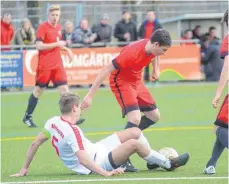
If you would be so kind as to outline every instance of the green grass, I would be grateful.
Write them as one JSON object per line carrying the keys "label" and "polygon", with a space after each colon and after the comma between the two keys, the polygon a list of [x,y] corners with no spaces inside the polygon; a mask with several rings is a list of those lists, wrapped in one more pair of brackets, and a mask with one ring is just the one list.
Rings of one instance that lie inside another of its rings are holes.
{"label": "green grass", "polygon": [[[202,174],[203,169],[210,156],[215,137],[212,131],[209,127],[211,127],[216,117],[217,111],[211,107],[211,101],[215,93],[216,85],[212,84],[192,84],[190,85],[182,85],[156,86],[150,89],[156,101],[161,113],[161,120],[155,126],[145,133],[153,149],[157,150],[163,147],[169,146],[174,148],[180,153],[188,151],[191,155],[190,160],[186,166],[178,169],[173,172],[167,172],[163,170],[151,171],[147,171],[145,162],[135,154],[131,159],[135,166],[141,170],[137,173],[127,173],[123,175],[110,178],[108,179],[133,178],[153,178],[186,177],[209,177]],[[79,176],[68,170],[60,161],[51,145],[50,141],[46,143],[39,149],[31,166],[27,177],[21,178],[10,178],[9,175],[18,172],[23,165],[25,158],[25,154],[32,140],[4,140],[4,138],[35,136],[43,126],[46,120],[51,117],[59,114],[57,102],[59,96],[57,92],[46,92],[40,100],[34,115],[34,120],[39,127],[36,129],[28,129],[21,121],[26,107],[29,94],[27,93],[15,95],[1,94],[2,102],[1,117],[2,127],[1,155],[2,161],[1,176],[3,182],[35,181],[40,180],[53,180],[102,179],[104,178],[96,175],[84,176]],[[120,109],[109,89],[100,89],[93,101],[92,107],[88,111],[83,113],[87,120],[81,127],[85,131],[88,138],[94,141],[100,140],[106,136],[106,131],[112,131],[121,130],[126,123],[126,119],[122,119]],[[149,184],[147,183],[166,184],[193,184],[191,183],[210,184],[216,183],[222,184],[227,183],[228,179],[209,179],[207,180],[172,180],[140,181],[118,181],[118,183],[131,183],[135,184],[140,183]],[[217,174],[213,177],[224,177],[228,176],[228,164],[227,151],[226,150],[218,161],[217,170]],[[104,135],[87,135],[89,132],[104,132]],[[87,90],[77,90],[82,98],[86,94]],[[99,181],[96,183],[117,183],[117,181]],[[191,129],[188,127],[196,127],[196,129]],[[158,129],[166,127],[168,129]],[[85,181],[84,184],[90,183]]]}

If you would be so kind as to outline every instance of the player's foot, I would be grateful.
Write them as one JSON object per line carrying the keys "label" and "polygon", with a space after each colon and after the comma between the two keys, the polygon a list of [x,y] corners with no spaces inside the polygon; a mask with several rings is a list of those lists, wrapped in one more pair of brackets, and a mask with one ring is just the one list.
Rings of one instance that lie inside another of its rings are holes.
{"label": "player's foot", "polygon": [[[170,159],[171,164],[171,168],[167,169],[168,168],[163,168],[166,169],[168,171],[172,171],[179,167],[183,166],[184,165],[188,162],[190,156],[189,153],[184,153],[186,154],[183,154],[176,158]],[[150,170],[156,169],[160,167],[160,166],[156,164],[152,164],[152,165],[148,163],[147,164],[147,168]]]}
{"label": "player's foot", "polygon": [[85,120],[85,118],[80,118],[76,123],[76,125],[78,125],[82,124]]}
{"label": "player's foot", "polygon": [[160,166],[156,164],[152,164],[152,165],[148,163],[147,164],[147,168],[150,170],[156,169],[160,167]]}
{"label": "player's foot", "polygon": [[121,167],[122,168],[124,169],[124,172],[136,172],[139,170],[133,166],[129,159],[128,159],[126,163],[122,164]]}
{"label": "player's foot", "polygon": [[203,172],[205,174],[215,174],[216,172],[215,167],[214,166],[210,166],[206,168],[205,168]]}
{"label": "player's foot", "polygon": [[23,119],[23,121],[29,128],[33,128],[37,127],[36,123],[35,125],[32,118],[32,115],[28,115],[26,114]]}
{"label": "player's foot", "polygon": [[164,168],[168,171],[172,171],[179,167],[186,165],[186,164],[188,161],[190,157],[190,154],[189,153],[185,153],[175,158],[171,159],[170,160],[171,164],[171,168],[167,169],[168,168]]}

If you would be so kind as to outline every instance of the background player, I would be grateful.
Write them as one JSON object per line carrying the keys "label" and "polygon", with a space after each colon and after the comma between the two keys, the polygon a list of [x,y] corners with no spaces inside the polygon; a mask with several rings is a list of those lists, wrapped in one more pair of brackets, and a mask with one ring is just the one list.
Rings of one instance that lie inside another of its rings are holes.
{"label": "background player", "polygon": [[60,13],[61,13],[59,5],[51,5],[48,10],[49,14],[48,15],[48,20],[39,26],[36,36],[36,47],[39,52],[38,57],[38,64],[36,74],[36,81],[35,88],[31,95],[29,99],[28,104],[25,115],[22,121],[29,127],[36,127],[32,119],[32,114],[38,102],[38,100],[43,93],[45,87],[52,81],[59,91],[61,95],[62,94],[68,91],[67,80],[66,74],[63,65],[61,57],[60,50],[65,50],[72,61],[73,56],[72,51],[65,47],[66,43],[65,41],[61,41],[61,27],[58,23],[60,18]]}
{"label": "background player", "polygon": [[13,176],[25,176],[37,150],[48,138],[52,138],[52,144],[55,149],[59,157],[64,162],[65,166],[79,174],[89,174],[92,172],[105,176],[111,176],[117,174],[122,174],[123,170],[118,167],[128,159],[133,153],[137,153],[142,158],[147,161],[148,164],[157,164],[168,170],[173,170],[181,166],[186,164],[189,158],[189,154],[187,153],[180,156],[172,160],[167,159],[159,153],[151,149],[147,140],[138,128],[132,128],[115,133],[100,141],[94,144],[85,137],[81,129],[75,124],[80,116],[80,107],[79,96],[69,92],[61,96],[59,103],[60,109],[62,116],[56,116],[47,121],[43,130],[37,137],[28,150],[26,157],[26,161],[22,170]]}
{"label": "background player", "polygon": [[[82,103],[82,109],[89,107],[92,103],[92,99],[95,93],[104,80],[110,75],[110,85],[111,89],[122,109],[122,115],[124,118],[126,114],[128,121],[125,128],[139,127],[142,131],[152,125],[159,120],[160,114],[155,102],[153,98],[144,84],[141,78],[144,67],[149,65],[150,62],[152,62],[153,68],[153,75],[154,79],[159,79],[160,72],[159,68],[159,64],[158,60],[152,60],[157,56],[164,54],[171,45],[171,38],[169,32],[163,29],[157,29],[152,35],[150,39],[143,39],[139,41],[135,42],[124,47],[120,53],[112,62],[102,69]],[[129,162],[126,165],[127,170],[132,172],[137,171]],[[143,112],[145,116],[141,116],[141,112]]]}
{"label": "background player", "polygon": [[[205,168],[204,171],[205,174],[215,174],[215,169],[217,161],[225,148],[228,148],[228,94],[227,94],[224,100],[217,117],[215,123],[215,128],[214,128],[216,135],[216,140],[213,148],[212,155]],[[223,57],[224,61],[224,65],[221,74],[220,78],[216,92],[216,94],[212,102],[213,107],[216,108],[221,97],[223,91],[228,81],[228,34],[224,39],[222,43],[220,53],[222,59]],[[228,10],[227,10],[224,15],[222,22],[223,23],[225,22],[228,27]]]}

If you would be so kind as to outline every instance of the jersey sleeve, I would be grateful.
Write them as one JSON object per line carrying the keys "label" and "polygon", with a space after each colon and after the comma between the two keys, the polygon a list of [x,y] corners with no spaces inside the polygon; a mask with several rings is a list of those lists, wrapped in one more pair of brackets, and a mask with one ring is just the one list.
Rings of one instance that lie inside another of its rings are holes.
{"label": "jersey sleeve", "polygon": [[112,62],[115,68],[118,70],[124,69],[129,67],[133,64],[134,58],[135,53],[131,51],[131,47],[130,46],[126,46],[120,53],[117,57],[112,60]]}
{"label": "jersey sleeve", "polygon": [[224,39],[221,46],[220,52],[220,56],[223,60],[228,54],[228,34]]}
{"label": "jersey sleeve", "polygon": [[82,136],[78,128],[76,127],[71,126],[72,131],[70,132],[69,132],[68,136],[67,143],[72,149],[74,153],[80,150],[84,150],[84,148],[82,140]]}
{"label": "jersey sleeve", "polygon": [[51,136],[49,129],[50,131],[50,124],[48,120],[45,124],[45,125],[41,132],[49,139]]}
{"label": "jersey sleeve", "polygon": [[38,28],[36,35],[36,41],[44,41],[45,37],[45,29],[43,25],[40,25]]}

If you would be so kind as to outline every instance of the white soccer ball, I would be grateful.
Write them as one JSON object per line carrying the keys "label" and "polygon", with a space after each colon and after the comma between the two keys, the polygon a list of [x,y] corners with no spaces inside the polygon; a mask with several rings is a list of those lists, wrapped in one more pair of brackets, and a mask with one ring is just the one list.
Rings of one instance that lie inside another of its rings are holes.
{"label": "white soccer ball", "polygon": [[159,149],[159,153],[163,155],[168,159],[172,159],[178,157],[179,155],[175,149],[174,148],[166,147],[164,149],[163,147],[160,151]]}

